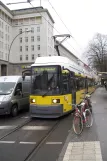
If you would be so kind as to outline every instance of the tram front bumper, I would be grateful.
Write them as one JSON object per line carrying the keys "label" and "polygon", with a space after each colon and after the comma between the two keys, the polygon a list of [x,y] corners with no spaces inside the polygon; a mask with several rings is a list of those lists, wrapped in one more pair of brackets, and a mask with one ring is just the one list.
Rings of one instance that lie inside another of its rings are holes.
{"label": "tram front bumper", "polygon": [[35,105],[31,104],[30,107],[30,111],[31,117],[35,117],[48,118],[55,118],[59,117],[63,115],[63,105],[59,104],[61,105],[57,104],[59,105]]}

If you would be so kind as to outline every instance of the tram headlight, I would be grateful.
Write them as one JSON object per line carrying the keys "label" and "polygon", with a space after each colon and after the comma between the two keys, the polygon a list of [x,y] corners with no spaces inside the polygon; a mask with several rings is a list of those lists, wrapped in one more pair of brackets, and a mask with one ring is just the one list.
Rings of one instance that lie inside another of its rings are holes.
{"label": "tram headlight", "polygon": [[31,99],[31,103],[35,103],[37,101],[34,99],[35,98]]}
{"label": "tram headlight", "polygon": [[60,99],[54,99],[53,98],[52,103],[60,103]]}

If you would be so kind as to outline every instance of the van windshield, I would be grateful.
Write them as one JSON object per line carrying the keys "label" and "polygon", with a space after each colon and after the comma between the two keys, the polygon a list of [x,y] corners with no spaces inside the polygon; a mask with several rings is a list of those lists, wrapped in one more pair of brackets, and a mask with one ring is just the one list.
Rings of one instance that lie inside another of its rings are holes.
{"label": "van windshield", "polygon": [[0,95],[6,95],[11,94],[14,88],[15,84],[15,82],[0,82]]}

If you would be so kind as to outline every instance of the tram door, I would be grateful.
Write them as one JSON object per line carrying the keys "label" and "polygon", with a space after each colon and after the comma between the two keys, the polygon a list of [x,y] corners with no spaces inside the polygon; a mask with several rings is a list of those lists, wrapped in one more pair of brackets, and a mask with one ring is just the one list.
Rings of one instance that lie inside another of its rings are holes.
{"label": "tram door", "polygon": [[72,104],[76,104],[76,91],[75,80],[76,79],[72,78],[71,79],[72,88],[71,86],[72,98]]}
{"label": "tram door", "polygon": [[75,76],[73,72],[71,74],[70,82],[71,80],[70,84],[71,88],[70,86],[71,89],[72,99],[72,104],[76,104],[76,89]]}

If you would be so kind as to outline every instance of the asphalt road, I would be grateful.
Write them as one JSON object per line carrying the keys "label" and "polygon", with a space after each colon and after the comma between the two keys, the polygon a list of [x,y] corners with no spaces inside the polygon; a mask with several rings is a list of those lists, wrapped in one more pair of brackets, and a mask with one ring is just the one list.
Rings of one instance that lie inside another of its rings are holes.
{"label": "asphalt road", "polygon": [[29,120],[30,119],[29,114],[28,112],[22,112],[16,117],[12,117],[8,115],[2,116],[0,116],[0,139],[7,134],[19,126],[23,124]]}
{"label": "asphalt road", "polygon": [[10,135],[1,140],[0,141],[0,161],[24,161],[25,159],[32,150],[36,145],[48,132],[57,121],[50,121],[35,119],[37,120],[33,120],[26,125],[21,128]]}

